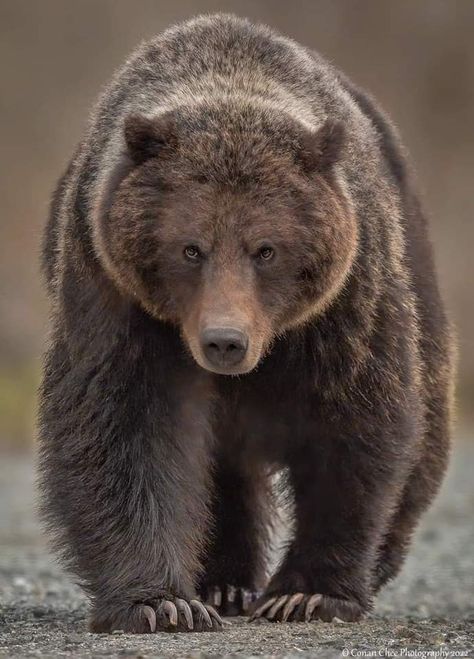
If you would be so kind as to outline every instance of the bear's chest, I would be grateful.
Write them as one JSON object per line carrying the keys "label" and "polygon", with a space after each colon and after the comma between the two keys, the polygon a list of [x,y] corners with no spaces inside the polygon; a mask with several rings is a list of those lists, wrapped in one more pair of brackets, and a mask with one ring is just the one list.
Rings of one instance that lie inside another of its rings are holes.
{"label": "bear's chest", "polygon": [[296,445],[315,433],[316,423],[314,408],[310,399],[289,388],[276,386],[250,387],[236,387],[232,394],[220,400],[215,429],[219,444],[248,459],[281,464],[286,464],[288,454]]}

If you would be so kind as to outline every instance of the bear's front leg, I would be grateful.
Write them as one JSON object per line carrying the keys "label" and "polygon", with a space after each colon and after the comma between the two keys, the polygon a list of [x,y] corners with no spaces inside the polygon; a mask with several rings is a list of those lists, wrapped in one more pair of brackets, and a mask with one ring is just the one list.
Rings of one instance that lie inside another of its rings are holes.
{"label": "bear's front leg", "polygon": [[295,534],[287,554],[263,596],[256,605],[252,619],[263,617],[273,621],[309,621],[310,619],[356,621],[371,609],[373,593],[372,586],[378,551],[408,470],[406,445],[412,440],[411,432],[404,438],[403,430],[410,428],[410,423],[395,420],[385,428],[376,419],[354,420],[345,427],[334,418],[334,427],[319,425],[312,441],[305,441],[292,453],[289,466],[294,499]]}
{"label": "bear's front leg", "polygon": [[183,375],[167,356],[170,352],[169,342],[156,330],[139,341],[131,337],[114,337],[93,354],[75,354],[59,339],[55,341],[46,366],[41,405],[40,462],[43,511],[65,563],[79,578],[92,600],[91,629],[96,632],[111,632],[118,629],[128,632],[142,633],[160,630],[194,631],[218,629],[223,623],[214,609],[197,600],[195,588],[208,522],[210,433],[207,385],[200,373],[188,372]]}
{"label": "bear's front leg", "polygon": [[[266,473],[257,467],[244,464],[241,458],[235,455],[225,455],[225,450],[216,456],[214,472],[213,523],[210,543],[208,548],[204,572],[201,577],[199,589],[203,599],[212,605],[223,615],[247,615],[261,592],[265,583],[265,556],[267,548],[270,523],[273,506],[271,487]],[[220,441],[225,444],[227,436]]]}

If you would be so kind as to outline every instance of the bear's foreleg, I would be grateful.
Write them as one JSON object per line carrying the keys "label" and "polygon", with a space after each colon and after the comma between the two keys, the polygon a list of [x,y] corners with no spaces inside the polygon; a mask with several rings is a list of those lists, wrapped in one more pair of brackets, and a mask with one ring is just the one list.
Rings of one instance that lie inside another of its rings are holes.
{"label": "bear's foreleg", "polygon": [[177,367],[167,367],[167,346],[156,345],[151,333],[142,343],[132,337],[112,337],[101,345],[101,351],[93,352],[93,342],[79,355],[58,339],[51,350],[46,367],[41,400],[40,465],[44,515],[55,537],[65,563],[79,578],[92,600],[91,629],[96,632],[111,632],[116,629],[140,633],[158,630],[218,629],[222,624],[217,612],[197,600],[194,585],[201,567],[199,558],[208,523],[209,457],[206,396],[201,385],[195,387],[188,374],[186,390],[180,389],[173,374]]}
{"label": "bear's foreleg", "polygon": [[246,464],[241,460],[232,456],[220,456],[215,459],[212,514],[213,524],[210,543],[205,562],[205,571],[201,577],[200,591],[204,599],[217,608],[224,615],[246,615],[263,589],[265,582],[266,554],[272,505],[271,485],[262,468]]}
{"label": "bear's foreleg", "polygon": [[389,523],[407,475],[410,450],[404,450],[411,440],[411,430],[405,438],[399,429],[409,428],[410,423],[395,422],[385,429],[374,418],[364,429],[359,419],[353,422],[353,434],[342,428],[315,428],[314,441],[305,443],[293,454],[289,466],[294,497],[295,535],[287,554],[277,572],[270,582],[264,595],[257,604],[252,618],[264,617],[270,620],[303,620],[320,619],[330,622],[334,617],[347,621],[356,621],[372,608],[373,582],[377,562],[378,548]]}

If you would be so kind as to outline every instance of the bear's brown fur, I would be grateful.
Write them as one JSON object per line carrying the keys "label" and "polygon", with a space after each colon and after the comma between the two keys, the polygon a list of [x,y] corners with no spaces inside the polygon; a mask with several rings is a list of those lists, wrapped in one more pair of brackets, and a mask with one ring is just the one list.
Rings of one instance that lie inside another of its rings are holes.
{"label": "bear's brown fur", "polygon": [[[115,77],[95,109],[88,132],[59,185],[45,236],[44,267],[53,306],[51,345],[46,359],[40,411],[40,465],[44,514],[67,566],[76,574],[93,600],[92,625],[94,631],[220,628],[221,620],[212,603],[223,613],[248,611],[272,620],[324,619],[358,620],[370,608],[378,589],[400,569],[418,518],[437,492],[447,462],[452,373],[449,330],[438,291],[427,229],[395,131],[376,105],[323,59],[268,29],[231,16],[201,17],[171,29],[139,49]],[[293,505],[294,531],[286,556],[268,584],[265,580],[265,556],[273,511],[269,475],[282,468]]]}

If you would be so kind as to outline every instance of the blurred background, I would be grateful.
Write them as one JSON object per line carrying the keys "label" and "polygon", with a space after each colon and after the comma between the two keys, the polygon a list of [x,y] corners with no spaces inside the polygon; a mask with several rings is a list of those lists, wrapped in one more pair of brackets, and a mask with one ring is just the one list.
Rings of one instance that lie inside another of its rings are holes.
{"label": "blurred background", "polygon": [[398,125],[413,159],[426,208],[431,217],[441,285],[459,335],[459,426],[468,430],[474,419],[470,400],[474,391],[474,308],[473,304],[474,244],[474,131],[474,2],[470,0],[299,0],[227,0],[215,1],[183,0],[0,0],[0,142],[1,146],[0,207],[0,448],[23,448],[33,443],[35,394],[46,333],[48,309],[39,274],[39,242],[52,190],[83,132],[90,107],[101,88],[137,43],[198,12],[231,11],[269,24],[302,43],[323,53],[360,85],[371,91]]}

